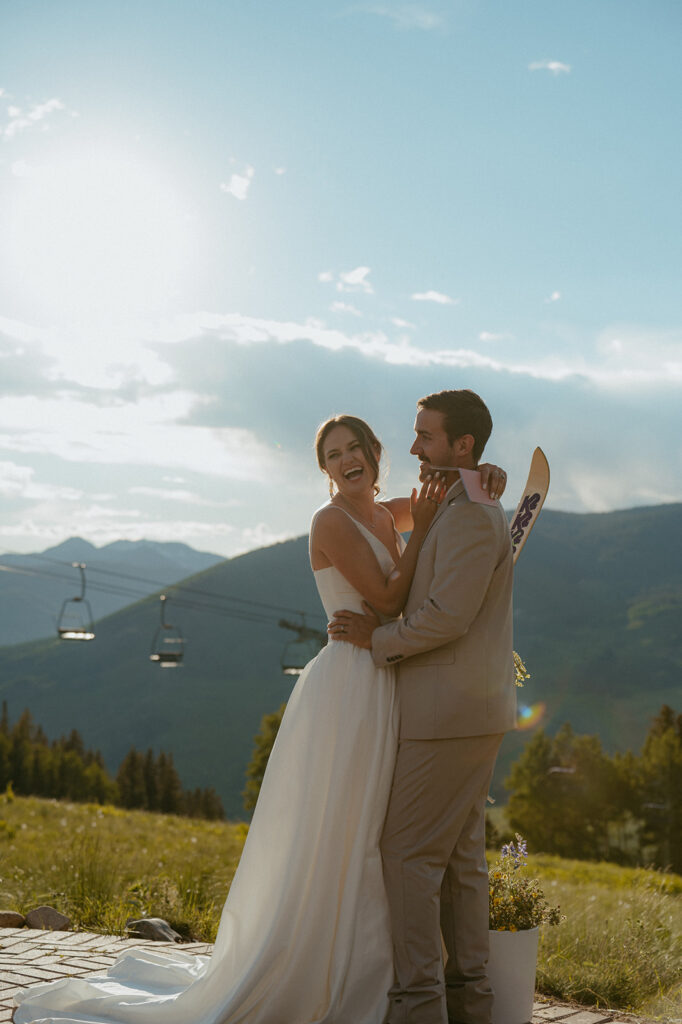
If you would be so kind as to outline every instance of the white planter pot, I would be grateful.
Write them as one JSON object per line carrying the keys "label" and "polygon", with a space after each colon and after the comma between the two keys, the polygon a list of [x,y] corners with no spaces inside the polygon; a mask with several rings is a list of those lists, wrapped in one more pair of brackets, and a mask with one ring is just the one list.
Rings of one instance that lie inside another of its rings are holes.
{"label": "white planter pot", "polygon": [[535,928],[515,932],[505,931],[489,931],[490,949],[488,971],[490,982],[494,995],[492,1024],[527,1024],[531,1021],[534,998],[539,929]]}

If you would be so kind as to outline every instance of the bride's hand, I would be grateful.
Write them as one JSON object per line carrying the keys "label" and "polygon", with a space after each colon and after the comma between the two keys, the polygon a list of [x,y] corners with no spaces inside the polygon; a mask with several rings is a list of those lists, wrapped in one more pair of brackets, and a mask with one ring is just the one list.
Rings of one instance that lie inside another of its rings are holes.
{"label": "bride's hand", "polygon": [[499,499],[505,491],[507,482],[507,475],[505,471],[499,467],[493,464],[486,463],[478,466],[481,477],[481,485],[483,490],[487,490],[492,499]]}
{"label": "bride's hand", "polygon": [[410,501],[411,513],[415,530],[425,532],[429,527],[446,492],[445,477],[436,471],[433,477],[428,476],[423,483],[418,496],[416,489],[412,490]]}

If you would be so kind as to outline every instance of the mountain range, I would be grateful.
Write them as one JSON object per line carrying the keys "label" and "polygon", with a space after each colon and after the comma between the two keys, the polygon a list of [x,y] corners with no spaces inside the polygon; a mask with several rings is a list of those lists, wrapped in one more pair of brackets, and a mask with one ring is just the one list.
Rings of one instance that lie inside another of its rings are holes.
{"label": "mountain range", "polygon": [[118,541],[99,548],[79,537],[74,537],[37,554],[6,554],[0,556],[0,646],[47,637],[55,633],[60,610],[64,601],[81,593],[81,575],[70,563],[85,563],[86,597],[96,621],[131,603],[135,599],[149,594],[222,561],[222,556],[197,551],[182,542]]}
{"label": "mountain range", "polygon": [[[216,786],[230,817],[244,817],[241,801],[245,770],[262,714],[275,710],[289,695],[293,677],[282,675],[281,660],[295,634],[278,626],[280,617],[324,630],[324,619],[307,561],[306,536],[223,561],[167,590],[166,617],[185,637],[183,666],[164,670],[149,661],[150,647],[159,623],[158,592],[99,621],[95,642],[67,644],[54,638],[0,649],[0,697],[7,699],[13,719],[27,706],[50,737],[78,728],[88,746],[99,747],[113,770],[130,747],[172,750],[184,786]],[[532,676],[519,691],[520,730],[505,737],[492,790],[497,799],[504,798],[503,780],[533,729],[541,725],[552,732],[569,720],[577,733],[598,733],[607,749],[639,749],[652,718],[664,702],[680,708],[682,659],[682,503],[599,514],[574,514],[544,510],[517,564],[515,580],[515,644]]]}

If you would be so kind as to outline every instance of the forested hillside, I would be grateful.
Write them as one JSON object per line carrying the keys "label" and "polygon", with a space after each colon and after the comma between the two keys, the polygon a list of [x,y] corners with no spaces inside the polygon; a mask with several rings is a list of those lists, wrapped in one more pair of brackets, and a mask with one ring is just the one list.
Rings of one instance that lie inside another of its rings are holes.
{"label": "forested hillside", "polygon": [[[0,696],[7,698],[13,719],[26,707],[52,736],[78,729],[88,746],[100,748],[111,771],[131,747],[171,750],[185,785],[217,788],[229,816],[241,816],[245,770],[262,715],[277,709],[290,692],[292,679],[281,674],[280,659],[290,635],[276,625],[280,616],[294,618],[296,609],[318,617],[313,624],[325,626],[307,561],[307,539],[303,537],[222,562],[187,583],[216,598],[171,597],[168,612],[180,624],[187,642],[184,667],[163,671],[148,661],[151,640],[160,617],[156,596],[125,608],[99,623],[95,642],[71,645],[54,639],[0,650]],[[537,724],[552,734],[567,720],[579,734],[599,733],[607,750],[640,748],[651,720],[663,704],[677,705],[682,669],[682,505],[677,504],[612,513],[583,515],[544,511],[517,565],[515,589],[516,644],[532,676],[520,692],[522,730],[506,738],[493,785],[496,796],[504,798],[503,779]]]}

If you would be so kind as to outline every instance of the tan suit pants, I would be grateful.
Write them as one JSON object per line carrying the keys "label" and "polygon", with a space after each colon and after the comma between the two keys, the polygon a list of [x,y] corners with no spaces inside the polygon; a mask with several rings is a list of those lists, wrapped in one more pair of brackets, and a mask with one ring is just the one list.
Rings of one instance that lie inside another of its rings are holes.
{"label": "tan suit pants", "polygon": [[[393,937],[395,980],[389,993],[390,1005],[386,1021],[390,1024],[447,1024],[448,1020],[468,1024],[489,1024],[493,996],[487,978],[488,940],[488,878],[485,857],[485,802],[502,734],[475,737],[400,741],[381,848]],[[441,929],[448,956],[445,972],[441,949]]]}

